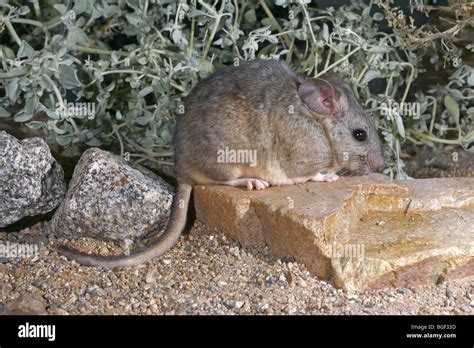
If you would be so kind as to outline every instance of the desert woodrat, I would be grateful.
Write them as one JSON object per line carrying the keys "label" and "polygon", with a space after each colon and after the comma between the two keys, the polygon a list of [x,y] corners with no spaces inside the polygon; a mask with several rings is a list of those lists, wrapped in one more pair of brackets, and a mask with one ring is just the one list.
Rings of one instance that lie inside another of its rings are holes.
{"label": "desert woodrat", "polygon": [[[304,78],[295,73],[283,61],[269,60],[255,60],[221,69],[198,83],[185,100],[185,114],[178,116],[174,137],[175,168],[178,184],[167,229],[157,240],[147,247],[133,251],[130,255],[106,257],[84,254],[63,247],[59,250],[63,255],[84,265],[97,266],[109,268],[137,265],[162,255],[175,244],[184,228],[191,191],[195,184],[240,186],[260,190],[272,186],[289,185],[310,181],[332,182],[338,178],[337,173],[365,174],[384,167],[381,143],[374,122],[357,101],[344,81],[336,75],[329,74],[316,78]],[[218,154],[225,149],[240,151],[252,151],[255,155],[250,164],[239,161],[218,161]]]}

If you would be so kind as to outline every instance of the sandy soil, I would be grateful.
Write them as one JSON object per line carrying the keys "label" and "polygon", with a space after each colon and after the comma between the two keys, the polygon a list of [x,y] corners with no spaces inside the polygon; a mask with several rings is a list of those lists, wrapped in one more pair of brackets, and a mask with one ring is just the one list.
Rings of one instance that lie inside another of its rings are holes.
{"label": "sandy soil", "polygon": [[[38,247],[38,255],[33,258],[10,259],[0,258],[0,313],[11,313],[21,303],[34,310],[51,314],[315,314],[474,314],[474,277],[451,281],[440,285],[420,286],[412,288],[389,289],[364,293],[350,293],[340,290],[310,274],[303,264],[274,258],[267,249],[244,250],[233,242],[220,235],[212,235],[197,221],[190,233],[183,236],[178,244],[162,258],[138,267],[113,271],[80,266],[61,257],[54,250],[54,246],[62,242],[47,234],[46,224],[39,224],[20,232],[0,234],[1,243],[35,243]],[[85,250],[103,253],[119,252],[124,250],[124,245],[94,241],[90,239],[74,241],[73,246]]]}

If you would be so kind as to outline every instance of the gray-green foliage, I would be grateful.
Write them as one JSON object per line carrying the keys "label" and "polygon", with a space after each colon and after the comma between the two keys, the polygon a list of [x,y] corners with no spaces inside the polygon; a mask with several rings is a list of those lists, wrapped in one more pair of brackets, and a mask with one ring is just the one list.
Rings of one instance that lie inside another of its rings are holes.
{"label": "gray-green foliage", "polygon": [[[44,129],[48,141],[65,147],[78,142],[94,146],[118,145],[121,153],[129,152],[133,160],[141,161],[148,159],[161,162],[172,154],[170,143],[174,117],[183,111],[181,100],[197,81],[222,66],[253,58],[284,58],[296,70],[306,75],[317,76],[332,70],[345,78],[376,120],[386,145],[387,174],[404,178],[403,162],[400,158],[401,146],[406,141],[433,146],[456,143],[468,149],[474,140],[473,120],[474,116],[474,69],[457,59],[450,79],[432,90],[413,90],[413,82],[431,67],[423,65],[422,59],[428,50],[408,44],[399,30],[389,34],[379,31],[379,23],[384,17],[379,7],[356,2],[336,10],[332,8],[318,9],[307,0],[231,1],[111,0],[78,0],[68,5],[51,1],[41,8],[35,0],[22,6],[0,0],[1,21],[4,28],[0,53],[2,69],[0,80],[5,92],[0,102],[0,117],[9,117],[30,127]],[[421,104],[421,118],[404,117],[396,113],[382,116],[381,105],[392,100],[402,102],[410,99]],[[59,104],[77,100],[95,102],[95,114],[91,116],[77,114],[65,115],[55,113]],[[446,39],[446,51],[433,53],[432,60],[444,58],[449,66],[454,66],[453,50]],[[368,87],[370,81],[382,78],[382,90]],[[276,12],[285,14],[276,19]],[[21,107],[12,114],[15,105]],[[461,54],[459,50],[454,55],[459,58]],[[473,50],[474,44],[464,50]]]}

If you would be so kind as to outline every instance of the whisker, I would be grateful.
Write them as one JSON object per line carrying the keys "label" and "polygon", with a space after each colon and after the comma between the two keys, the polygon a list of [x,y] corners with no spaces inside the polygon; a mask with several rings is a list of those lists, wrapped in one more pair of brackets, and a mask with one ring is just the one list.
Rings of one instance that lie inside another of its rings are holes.
{"label": "whisker", "polygon": [[[319,163],[326,163],[331,160],[343,163],[359,163],[366,162],[366,156],[357,156],[359,155],[352,156],[356,158],[354,158],[345,160],[341,160],[340,156],[331,155],[333,156],[323,157],[317,160],[312,160],[307,162]],[[298,158],[294,156],[290,156],[288,157],[277,160],[272,160],[267,162],[270,163],[281,163],[285,161],[293,160]],[[307,161],[300,161],[302,162],[306,162]]]}
{"label": "whisker", "polygon": [[[294,156],[289,156],[281,159],[269,161],[269,163],[276,163],[276,162],[280,163],[285,161],[289,161],[294,159],[298,159],[298,157]],[[328,162],[326,161],[338,159],[334,156],[329,156],[325,157],[321,157],[318,161],[321,163]],[[300,156],[299,158],[303,159],[305,158]],[[316,162],[316,160],[312,160],[315,162]]]}
{"label": "whisker", "polygon": [[339,176],[343,176],[351,172],[351,170],[347,168],[344,168],[342,169],[336,173]]}
{"label": "whisker", "polygon": [[[365,161],[356,158],[356,159],[349,160],[343,161],[339,161],[341,165],[342,166],[352,164],[356,164],[365,163]],[[311,161],[305,160],[307,161],[300,161],[295,163],[299,163],[307,165],[318,165],[327,162],[317,161]]]}

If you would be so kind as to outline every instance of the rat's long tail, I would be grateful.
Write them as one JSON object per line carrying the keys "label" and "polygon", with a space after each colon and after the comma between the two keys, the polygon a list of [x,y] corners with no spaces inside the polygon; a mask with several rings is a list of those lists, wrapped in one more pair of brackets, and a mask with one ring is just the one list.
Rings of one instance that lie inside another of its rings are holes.
{"label": "rat's long tail", "polygon": [[159,238],[150,245],[133,251],[130,255],[110,256],[106,256],[90,255],[85,253],[81,253],[63,246],[59,248],[58,252],[71,260],[74,260],[83,265],[90,266],[98,266],[106,268],[111,268],[138,265],[160,256],[170,249],[177,241],[185,226],[188,207],[192,189],[190,184],[179,183],[177,189],[172,205],[169,221],[166,229]]}

